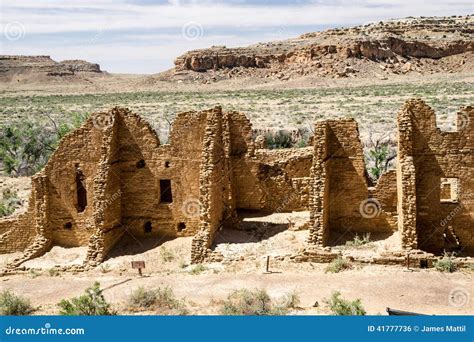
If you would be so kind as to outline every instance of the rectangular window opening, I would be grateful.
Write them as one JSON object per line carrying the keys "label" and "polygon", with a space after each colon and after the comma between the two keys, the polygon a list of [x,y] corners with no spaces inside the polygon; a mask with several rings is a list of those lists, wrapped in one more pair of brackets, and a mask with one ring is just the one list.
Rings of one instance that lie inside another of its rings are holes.
{"label": "rectangular window opening", "polygon": [[443,202],[458,202],[459,198],[459,179],[457,178],[441,178],[440,189],[440,201]]}
{"label": "rectangular window opening", "polygon": [[171,203],[173,202],[171,184],[171,180],[166,179],[162,179],[161,181],[160,179],[160,202],[163,203]]}

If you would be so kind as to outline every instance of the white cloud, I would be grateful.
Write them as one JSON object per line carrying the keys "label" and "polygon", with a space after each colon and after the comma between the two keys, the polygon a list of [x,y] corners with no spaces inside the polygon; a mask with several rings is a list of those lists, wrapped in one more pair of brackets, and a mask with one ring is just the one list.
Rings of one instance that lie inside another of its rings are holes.
{"label": "white cloud", "polygon": [[105,23],[110,30],[142,29],[154,29],[180,27],[190,21],[196,21],[205,27],[261,27],[281,25],[308,25],[338,23],[350,24],[390,17],[402,17],[412,15],[444,15],[456,13],[467,13],[473,9],[472,1],[454,0],[443,1],[429,7],[424,0],[403,0],[396,2],[386,0],[342,1],[326,1],[296,6],[277,6],[233,5],[196,1],[182,5],[177,1],[171,1],[167,4],[142,6],[123,2],[104,1],[90,2],[31,1],[12,2],[3,6],[4,17],[2,25],[9,21],[20,21],[31,33],[40,33],[93,31]]}

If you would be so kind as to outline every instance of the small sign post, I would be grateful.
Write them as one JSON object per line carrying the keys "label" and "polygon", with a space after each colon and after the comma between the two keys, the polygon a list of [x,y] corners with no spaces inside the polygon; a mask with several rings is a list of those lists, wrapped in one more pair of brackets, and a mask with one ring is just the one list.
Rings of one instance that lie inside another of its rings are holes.
{"label": "small sign post", "polygon": [[145,261],[132,261],[131,263],[132,269],[138,269],[139,276],[142,276],[142,269],[146,268],[145,267]]}
{"label": "small sign post", "polygon": [[269,270],[270,264],[270,257],[271,256],[267,255],[266,260],[266,264],[265,271],[262,273],[266,274],[270,274],[273,273]]}

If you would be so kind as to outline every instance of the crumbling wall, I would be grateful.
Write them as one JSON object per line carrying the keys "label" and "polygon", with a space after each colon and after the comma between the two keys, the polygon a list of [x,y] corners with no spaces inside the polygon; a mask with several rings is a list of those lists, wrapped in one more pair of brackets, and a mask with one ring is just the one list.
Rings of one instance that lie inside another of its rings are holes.
{"label": "crumbling wall", "polygon": [[[311,174],[314,184],[310,206],[310,228],[308,241],[312,244],[323,246],[329,244],[330,232],[338,232],[339,234],[373,232],[393,232],[396,228],[396,219],[393,213],[396,201],[396,179],[393,172],[381,177],[381,184],[374,188],[369,188],[363,152],[358,129],[357,122],[353,119],[345,119],[341,120],[328,120],[315,126],[313,167],[312,165]],[[377,195],[384,193],[379,201]]]}
{"label": "crumbling wall", "polygon": [[200,173],[200,200],[201,204],[200,217],[200,229],[192,241],[191,261],[194,263],[203,262],[212,243],[216,232],[223,224],[224,216],[226,212],[225,205],[228,200],[225,195],[230,187],[230,173],[226,166],[226,161],[229,157],[230,148],[228,139],[223,139],[223,127],[221,107],[217,107],[207,114],[207,120],[202,152],[202,159]]}
{"label": "crumbling wall", "polygon": [[315,124],[313,143],[314,147],[313,163],[311,169],[311,177],[313,178],[312,191],[312,195],[309,202],[310,214],[310,218],[308,244],[321,247],[327,244],[329,237],[329,227],[328,223],[329,213],[329,184],[330,184],[327,160],[328,156],[328,132],[329,128],[326,122],[320,122]]}
{"label": "crumbling wall", "polygon": [[[390,231],[394,229],[379,199],[372,196],[377,194],[369,192],[367,172],[365,166],[364,156],[360,139],[357,122],[353,119],[335,120],[328,122],[328,154],[327,159],[329,178],[329,225],[331,229],[343,232],[349,231],[354,232],[373,232]],[[389,197],[396,193],[395,182],[393,186],[383,189]]]}
{"label": "crumbling wall", "polygon": [[114,201],[110,202],[109,196],[114,196],[120,189],[120,179],[117,175],[118,168],[116,164],[118,139],[117,134],[121,110],[114,108],[112,111],[98,114],[107,118],[107,125],[95,128],[101,129],[102,133],[100,147],[100,159],[97,164],[97,172],[92,180],[93,184],[93,193],[92,214],[88,220],[88,224],[94,232],[90,237],[88,245],[88,249],[85,263],[92,265],[96,265],[104,260],[109,252],[120,237],[124,233],[121,226],[121,210],[119,197]]}
{"label": "crumbling wall", "polygon": [[[63,246],[78,246],[85,245],[93,232],[88,223],[88,218],[93,214],[93,182],[97,169],[97,164],[100,158],[100,152],[101,131],[94,128],[94,123],[91,119],[82,126],[62,139],[57,149],[50,159],[42,172],[47,176],[47,193],[50,207],[48,225],[52,235],[52,243]],[[79,211],[77,200],[78,184],[76,184],[76,177],[78,172],[82,173],[84,189],[87,197],[87,204],[83,211]]]}
{"label": "crumbling wall", "polygon": [[82,126],[65,137],[43,170],[33,177],[29,208],[25,214],[0,220],[0,253],[24,252],[9,264],[14,267],[29,259],[45,253],[52,245],[69,246],[89,246],[85,264],[95,265],[106,259],[109,252],[126,234],[135,238],[193,236],[191,262],[202,262],[207,256],[218,231],[237,224],[236,213],[239,208],[269,211],[310,210],[308,243],[314,248],[331,244],[331,236],[349,233],[390,233],[399,227],[403,248],[418,248],[435,252],[459,248],[468,253],[474,249],[472,213],[474,209],[473,107],[464,108],[458,115],[459,132],[442,132],[437,128],[434,112],[419,99],[407,102],[398,117],[399,149],[397,170],[383,173],[375,187],[369,187],[357,124],[353,119],[317,122],[311,148],[272,150],[257,148],[252,139],[252,127],[245,115],[235,112],[223,113],[220,107],[205,111],[178,114],[171,130],[169,144],[161,145],[152,127],[137,115],[119,108],[93,114]]}
{"label": "crumbling wall", "polygon": [[[10,253],[22,251],[33,242],[36,234],[33,218],[29,212],[0,220],[0,253]],[[32,202],[29,206],[34,205]]]}
{"label": "crumbling wall", "polygon": [[232,147],[230,156],[231,160],[233,180],[233,191],[236,203],[236,207],[242,209],[267,211],[271,212],[280,211],[304,210],[308,208],[309,203],[311,183],[310,172],[312,161],[312,148],[299,148],[275,150],[265,149],[257,149],[252,139],[252,128],[250,122],[243,114],[234,112],[229,114],[230,139]]}
{"label": "crumbling wall", "polygon": [[[192,215],[187,216],[182,204],[190,197],[197,198],[197,189],[192,185],[198,180],[189,180],[198,169],[198,161],[201,151],[199,144],[200,140],[199,133],[192,134],[186,132],[189,127],[195,126],[196,132],[201,132],[203,120],[199,114],[190,113],[186,116],[179,115],[170,137],[170,145],[161,145],[156,135],[146,122],[131,114],[123,118],[124,123],[120,132],[120,169],[122,181],[122,199],[123,223],[127,230],[134,236],[143,237],[150,236],[161,237],[183,235],[192,235],[197,229],[197,219]],[[178,222],[182,222],[186,226],[178,231]],[[161,198],[166,191],[169,191],[169,198]],[[190,219],[195,223],[192,225]]]}
{"label": "crumbling wall", "polygon": [[[402,234],[416,235],[416,242],[406,238],[405,247],[416,247],[427,251],[440,253],[444,250],[460,249],[466,252],[474,250],[474,243],[472,231],[474,224],[472,217],[474,209],[474,199],[472,193],[474,186],[473,172],[474,168],[474,110],[471,106],[463,109],[457,114],[458,132],[445,132],[436,127],[436,117],[434,111],[421,100],[409,100],[398,115],[398,122],[400,138],[399,145],[400,161],[399,174],[400,219],[399,223]],[[442,186],[443,179],[454,179],[452,186],[456,186],[452,198],[443,198],[442,194],[446,193]]]}
{"label": "crumbling wall", "polygon": [[394,168],[393,170],[389,170],[381,174],[374,187],[369,187],[369,198],[376,199],[380,203],[380,207],[386,212],[396,215],[397,211],[397,172]]}

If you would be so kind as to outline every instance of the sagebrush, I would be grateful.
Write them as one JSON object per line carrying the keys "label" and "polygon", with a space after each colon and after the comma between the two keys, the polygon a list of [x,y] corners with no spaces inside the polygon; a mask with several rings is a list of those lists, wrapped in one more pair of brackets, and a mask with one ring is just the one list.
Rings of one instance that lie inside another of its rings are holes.
{"label": "sagebrush", "polygon": [[351,315],[365,315],[366,312],[361,303],[361,300],[359,299],[352,301],[347,300],[341,297],[341,292],[333,292],[328,302],[329,307],[333,314],[336,315],[346,316]]}
{"label": "sagebrush", "polygon": [[232,292],[222,304],[219,312],[224,315],[284,315],[288,313],[290,309],[296,308],[300,301],[298,296],[295,291],[288,294],[277,300],[272,299],[265,290],[260,289],[256,289],[252,291],[247,289],[240,289]]}
{"label": "sagebrush", "polygon": [[35,311],[35,308],[31,304],[29,300],[23,297],[17,295],[10,290],[6,289],[0,293],[0,314],[5,315],[20,316],[29,315]]}
{"label": "sagebrush", "polygon": [[152,289],[148,289],[144,287],[140,287],[132,292],[127,301],[129,311],[133,311],[154,310],[157,314],[178,315],[186,315],[188,311],[185,300],[183,299],[177,299],[172,289],[168,287]]}
{"label": "sagebrush", "polygon": [[100,287],[100,283],[96,282],[92,286],[86,289],[84,295],[70,299],[64,299],[59,302],[58,305],[60,309],[60,314],[72,316],[79,315],[91,316],[102,315],[114,315],[117,313],[111,308],[111,304],[108,303],[105,298]]}

